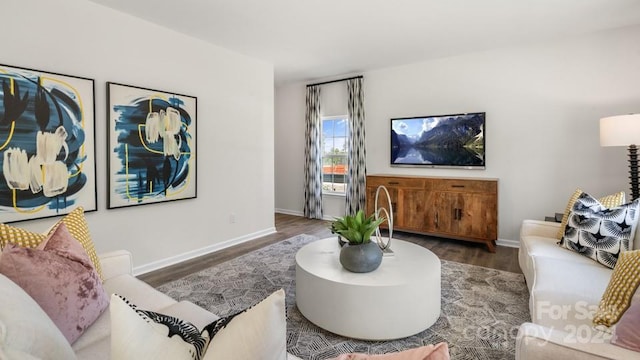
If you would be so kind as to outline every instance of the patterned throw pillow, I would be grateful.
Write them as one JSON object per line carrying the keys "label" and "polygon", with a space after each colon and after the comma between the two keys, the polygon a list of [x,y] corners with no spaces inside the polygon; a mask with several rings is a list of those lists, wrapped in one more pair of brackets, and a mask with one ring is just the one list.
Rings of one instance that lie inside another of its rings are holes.
{"label": "patterned throw pillow", "polygon": [[631,305],[629,307],[623,314],[617,323],[613,331],[613,335],[611,339],[612,344],[632,350],[640,352],[640,293],[636,288],[636,292],[632,299]]}
{"label": "patterned throw pillow", "polygon": [[564,235],[559,244],[563,247],[586,256],[607,267],[614,268],[619,254],[630,249],[630,244],[633,240],[638,219],[638,212],[640,204],[640,200],[612,208],[607,208],[597,200],[586,193],[582,193],[576,201],[570,213]]}
{"label": "patterned throw pillow", "polygon": [[104,289],[101,281],[84,249],[70,234],[63,223],[56,227],[55,231],[48,238],[35,248],[28,248],[9,243],[0,256],[0,272],[17,284],[37,302],[60,330],[67,340],[72,343],[97,319],[108,306],[109,298]]}
{"label": "patterned throw pillow", "polygon": [[285,297],[284,291],[280,289],[252,307],[226,317],[221,318],[205,326],[201,332],[192,324],[174,317],[139,309],[133,304],[118,295],[112,295],[110,308],[111,318],[111,358],[122,360],[135,359],[203,359],[208,360],[219,359],[252,360],[256,359],[273,360],[286,358],[286,330]]}
{"label": "patterned throw pillow", "polygon": [[189,323],[173,317],[149,311],[141,310],[124,298],[112,293],[110,304],[111,328],[111,358],[124,360],[129,359],[192,359],[197,360],[201,359],[208,345],[210,338],[205,331],[202,335],[195,326]]}
{"label": "patterned throw pillow", "polygon": [[640,283],[640,250],[622,252],[614,269],[609,283],[603,295],[596,313],[593,320],[594,325],[601,325],[610,326],[616,323],[629,307],[633,297]]}
{"label": "patterned throw pillow", "polygon": [[[561,240],[564,235],[565,230],[569,215],[578,197],[584,192],[580,189],[576,189],[569,199],[562,218],[561,223],[556,236],[558,240]],[[599,198],[598,201],[607,208],[611,208],[620,206],[625,203],[625,193],[621,191],[621,192],[616,193]]]}
{"label": "patterned throw pillow", "polygon": [[47,238],[51,234],[52,234],[60,223],[64,223],[71,234],[84,248],[99,276],[103,280],[102,268],[92,240],[89,232],[89,228],[84,215],[84,211],[82,207],[78,207],[65,216],[52,226],[48,232],[43,234],[31,232],[27,230],[5,224],[0,224],[0,249],[3,249],[9,243],[13,243],[22,247],[35,248]]}
{"label": "patterned throw pillow", "polygon": [[240,360],[252,360],[256,359],[267,360],[279,360],[287,358],[286,347],[286,328],[285,295],[284,290],[280,289],[261,302],[250,308],[233,315],[232,321],[228,321],[224,318],[220,319],[225,322],[224,327],[220,329],[211,340],[204,358],[206,360],[225,360],[229,359]]}

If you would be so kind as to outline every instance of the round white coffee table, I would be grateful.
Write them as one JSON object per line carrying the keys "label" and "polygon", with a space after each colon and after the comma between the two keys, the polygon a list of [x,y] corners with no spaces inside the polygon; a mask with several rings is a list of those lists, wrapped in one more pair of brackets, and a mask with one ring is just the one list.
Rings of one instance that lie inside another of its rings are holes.
{"label": "round white coffee table", "polygon": [[402,338],[413,335],[426,329],[433,325],[440,315],[441,289],[441,263],[437,256],[427,249],[409,242],[393,239],[391,245],[394,255],[384,257],[379,268],[369,273],[353,273],[344,269],[339,262],[340,247],[336,237],[315,241],[302,247],[296,254],[296,302],[299,310],[311,322],[328,331],[351,338],[371,340],[386,340]]}

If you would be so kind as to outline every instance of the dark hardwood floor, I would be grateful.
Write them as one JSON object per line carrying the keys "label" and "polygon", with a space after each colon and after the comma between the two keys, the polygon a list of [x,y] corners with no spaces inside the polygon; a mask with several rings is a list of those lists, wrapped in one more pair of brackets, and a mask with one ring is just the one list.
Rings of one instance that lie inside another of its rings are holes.
{"label": "dark hardwood floor", "polygon": [[[328,221],[307,219],[303,217],[276,213],[275,215],[276,233],[266,236],[191,260],[139,276],[139,278],[152,286],[158,286],[221,263],[260,248],[300,234],[314,235],[320,238],[331,236]],[[484,244],[432,237],[399,232],[394,232],[394,238],[405,240],[421,245],[435,253],[441,259],[464,263],[513,272],[521,273],[517,258],[517,249],[497,245],[495,253],[490,253]]]}

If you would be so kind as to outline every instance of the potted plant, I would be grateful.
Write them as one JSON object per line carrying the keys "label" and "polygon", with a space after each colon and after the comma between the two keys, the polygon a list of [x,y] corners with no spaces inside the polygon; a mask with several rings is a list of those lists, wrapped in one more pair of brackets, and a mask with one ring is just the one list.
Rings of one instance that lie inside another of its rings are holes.
{"label": "potted plant", "polygon": [[377,243],[371,241],[371,237],[380,224],[386,220],[382,217],[376,220],[374,215],[365,218],[364,211],[360,210],[354,215],[347,215],[343,217],[335,219],[331,224],[330,228],[332,233],[336,234],[346,242],[342,248],[340,254],[340,261],[343,267],[349,271],[361,273],[373,271],[378,268],[382,260],[382,252]]}

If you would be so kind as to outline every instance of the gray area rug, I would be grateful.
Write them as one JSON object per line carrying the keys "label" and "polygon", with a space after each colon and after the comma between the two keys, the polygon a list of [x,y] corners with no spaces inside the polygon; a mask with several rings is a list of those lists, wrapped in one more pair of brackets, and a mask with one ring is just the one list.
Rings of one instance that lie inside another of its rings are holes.
{"label": "gray area rug", "polygon": [[442,293],[441,316],[432,327],[413,336],[393,341],[368,341],[354,340],[336,335],[319,328],[304,318],[295,305],[295,255],[298,249],[317,238],[309,235],[299,235],[161,286],[159,290],[178,300],[188,300],[221,316],[241,310],[258,302],[281,287],[286,291],[287,317],[287,350],[302,359],[319,360],[330,358],[342,353],[353,352],[381,354],[444,341],[449,344],[452,359],[513,359],[515,355],[515,339],[519,325],[530,318],[528,307],[528,292],[522,275],[493,269],[442,260]]}

